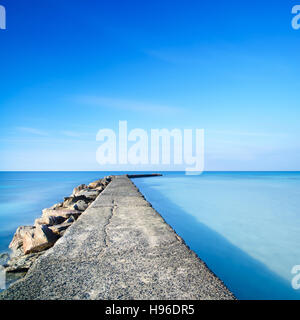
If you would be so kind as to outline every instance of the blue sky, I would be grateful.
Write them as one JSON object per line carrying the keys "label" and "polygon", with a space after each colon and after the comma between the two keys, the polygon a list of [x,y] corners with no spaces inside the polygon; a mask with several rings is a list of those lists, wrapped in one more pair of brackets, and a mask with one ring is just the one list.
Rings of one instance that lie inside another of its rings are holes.
{"label": "blue sky", "polygon": [[127,120],[129,128],[142,128],[146,130],[153,128],[200,128],[205,130],[205,170],[300,170],[300,61],[299,57],[300,41],[300,30],[295,30],[291,27],[292,7],[300,2],[287,0],[255,1],[162,1],[36,0],[0,0],[7,10],[7,30],[0,30],[0,113],[1,117],[0,140],[0,170],[101,170],[95,155],[99,144],[96,140],[96,132],[102,128],[117,129],[119,120]]}

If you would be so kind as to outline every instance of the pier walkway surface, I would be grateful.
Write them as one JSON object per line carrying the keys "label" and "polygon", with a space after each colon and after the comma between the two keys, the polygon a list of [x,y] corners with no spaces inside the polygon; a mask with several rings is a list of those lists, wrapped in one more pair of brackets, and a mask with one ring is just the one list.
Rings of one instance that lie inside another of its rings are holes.
{"label": "pier walkway surface", "polygon": [[43,300],[54,299],[60,300],[71,299],[158,299],[166,300],[173,299],[234,299],[233,295],[224,285],[207,267],[151,206],[127,176],[116,176],[106,188],[81,216],[52,247],[36,261],[23,279],[15,283],[8,289],[0,294],[0,299],[39,299]]}

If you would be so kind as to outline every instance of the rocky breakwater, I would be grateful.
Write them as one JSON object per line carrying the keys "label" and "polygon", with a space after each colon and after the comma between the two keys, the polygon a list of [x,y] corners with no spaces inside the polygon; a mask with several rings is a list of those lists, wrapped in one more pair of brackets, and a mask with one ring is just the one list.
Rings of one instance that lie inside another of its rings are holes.
{"label": "rocky breakwater", "polygon": [[114,177],[109,176],[93,182],[88,185],[83,184],[75,188],[70,196],[64,198],[64,201],[56,204],[49,208],[42,210],[42,216],[35,220],[34,226],[20,226],[17,230],[9,246],[11,253],[4,266],[6,273],[22,273],[22,277],[27,272],[37,258],[43,254],[48,249],[54,245],[57,240],[63,236],[65,232],[91,204],[106,187]]}

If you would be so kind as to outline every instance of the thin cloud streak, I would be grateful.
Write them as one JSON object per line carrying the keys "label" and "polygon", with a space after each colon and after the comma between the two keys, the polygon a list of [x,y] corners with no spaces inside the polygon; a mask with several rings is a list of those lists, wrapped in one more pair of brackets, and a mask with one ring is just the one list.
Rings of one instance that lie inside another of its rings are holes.
{"label": "thin cloud streak", "polygon": [[205,132],[209,133],[225,135],[241,136],[245,136],[262,137],[285,137],[289,135],[286,133],[274,133],[260,132],[256,132],[230,131],[209,130],[208,130]]}
{"label": "thin cloud streak", "polygon": [[23,132],[23,133],[27,133],[40,136],[48,136],[48,133],[45,132],[35,128],[27,127],[17,127],[17,130]]}
{"label": "thin cloud streak", "polygon": [[89,135],[90,134],[81,132],[73,131],[66,131],[68,130],[60,132],[65,136],[69,137],[74,138],[84,137]]}
{"label": "thin cloud streak", "polygon": [[181,108],[170,106],[155,104],[132,100],[115,98],[104,97],[98,96],[76,96],[76,102],[88,106],[116,109],[139,112],[163,112],[167,113],[176,112],[180,112],[184,110]]}

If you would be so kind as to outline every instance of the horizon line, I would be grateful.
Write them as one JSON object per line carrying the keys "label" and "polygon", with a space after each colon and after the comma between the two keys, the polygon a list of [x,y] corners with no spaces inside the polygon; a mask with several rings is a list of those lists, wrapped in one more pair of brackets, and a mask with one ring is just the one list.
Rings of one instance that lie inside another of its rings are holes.
{"label": "horizon line", "polygon": [[[121,173],[128,172],[130,173],[135,172],[172,172],[185,173],[185,171],[160,170],[147,170],[143,171],[139,170],[127,170],[121,171],[115,170],[117,171],[111,170],[0,170],[0,173],[7,172],[107,172],[123,172]],[[208,172],[300,172],[300,170],[205,170],[201,172],[203,173]]]}

